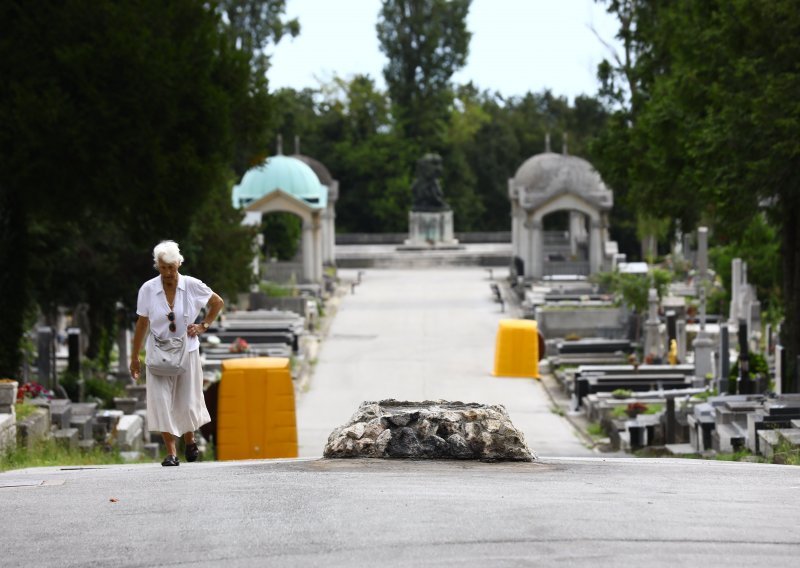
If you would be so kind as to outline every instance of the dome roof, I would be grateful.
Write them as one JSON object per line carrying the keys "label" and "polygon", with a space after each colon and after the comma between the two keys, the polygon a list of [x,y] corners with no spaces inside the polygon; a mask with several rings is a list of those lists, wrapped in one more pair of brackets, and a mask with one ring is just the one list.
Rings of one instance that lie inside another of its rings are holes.
{"label": "dome roof", "polygon": [[291,157],[298,159],[307,165],[312,169],[319,180],[320,183],[326,186],[330,186],[332,184],[333,180],[332,176],[326,166],[319,161],[313,158],[300,154],[293,154]]}
{"label": "dome roof", "polygon": [[282,155],[277,155],[268,158],[262,165],[252,168],[246,172],[240,183],[233,188],[232,196],[234,207],[245,207],[249,204],[278,189],[306,202],[316,208],[325,208],[327,200],[327,192],[312,169],[302,161],[296,158]]}
{"label": "dome roof", "polygon": [[570,193],[580,196],[596,206],[605,209],[610,208],[613,202],[613,194],[606,186],[597,170],[587,161],[577,156],[547,152],[530,157],[519,167],[512,182],[514,188],[525,193],[527,202],[532,206],[548,199],[557,194]]}

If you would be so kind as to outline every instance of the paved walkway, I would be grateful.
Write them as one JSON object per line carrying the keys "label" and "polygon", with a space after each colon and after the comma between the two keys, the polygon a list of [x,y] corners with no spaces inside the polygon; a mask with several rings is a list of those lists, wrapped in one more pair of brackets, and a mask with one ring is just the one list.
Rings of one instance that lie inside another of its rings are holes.
{"label": "paved walkway", "polygon": [[[316,367],[307,392],[297,398],[300,457],[320,457],[327,438],[333,429],[347,421],[362,401],[392,398],[407,400],[442,399],[505,405],[515,426],[524,432],[528,446],[540,456],[590,456],[594,454],[584,446],[569,423],[551,410],[552,405],[541,383],[531,379],[492,377],[495,338],[499,320],[509,317],[492,298],[488,273],[484,268],[390,269],[370,269],[365,271],[355,293],[344,297],[320,350]],[[343,279],[355,278],[355,271],[342,271]],[[494,269],[494,275],[498,277],[507,271]]]}

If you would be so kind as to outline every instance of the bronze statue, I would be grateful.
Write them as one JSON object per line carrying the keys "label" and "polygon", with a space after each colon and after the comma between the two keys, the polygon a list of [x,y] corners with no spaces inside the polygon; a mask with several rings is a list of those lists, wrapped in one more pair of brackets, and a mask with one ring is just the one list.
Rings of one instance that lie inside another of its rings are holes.
{"label": "bronze statue", "polygon": [[428,153],[416,162],[415,182],[412,186],[412,194],[413,198],[412,211],[432,212],[450,210],[449,206],[445,201],[438,179],[442,174],[442,158],[437,154]]}

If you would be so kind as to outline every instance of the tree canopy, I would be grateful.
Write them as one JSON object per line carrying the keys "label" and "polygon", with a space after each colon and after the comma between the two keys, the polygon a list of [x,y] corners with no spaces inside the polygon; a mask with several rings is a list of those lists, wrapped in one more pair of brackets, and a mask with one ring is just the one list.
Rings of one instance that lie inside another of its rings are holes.
{"label": "tree canopy", "polygon": [[[627,56],[604,64],[600,70],[606,93],[621,104],[598,143],[598,167],[607,180],[626,180],[627,203],[639,210],[679,221],[682,230],[691,230],[699,221],[710,224],[717,242],[738,248],[754,241],[753,217],[759,215],[777,231],[781,249],[782,298],[785,309],[784,342],[792,363],[800,352],[798,329],[800,318],[800,230],[795,218],[800,210],[800,142],[796,136],[800,125],[800,70],[800,13],[794,0],[726,0],[658,2],[643,0],[608,1],[608,9],[620,19],[620,36]],[[762,290],[772,286],[762,281]]]}
{"label": "tree canopy", "polygon": [[[212,230],[238,226],[241,217],[219,193],[228,187],[231,171],[241,171],[265,145],[266,125],[271,113],[265,78],[256,72],[264,63],[252,42],[239,42],[216,8],[267,10],[273,21],[281,14],[284,2],[233,2],[208,4],[194,0],[137,0],[121,3],[79,1],[5,2],[0,7],[0,65],[6,86],[0,91],[0,257],[0,294],[12,308],[0,333],[0,375],[15,373],[26,311],[34,302],[43,307],[87,302],[92,326],[90,356],[98,355],[101,334],[112,332],[117,301],[132,307],[139,284],[152,273],[150,250],[162,238],[172,238],[187,246],[187,261],[204,249],[202,265],[211,261]],[[216,278],[228,290],[248,269],[241,254],[218,254],[215,265],[200,270],[214,287]],[[280,38],[281,26],[264,29],[262,21],[253,33],[260,48],[267,37]],[[211,201],[222,214],[208,222]]]}

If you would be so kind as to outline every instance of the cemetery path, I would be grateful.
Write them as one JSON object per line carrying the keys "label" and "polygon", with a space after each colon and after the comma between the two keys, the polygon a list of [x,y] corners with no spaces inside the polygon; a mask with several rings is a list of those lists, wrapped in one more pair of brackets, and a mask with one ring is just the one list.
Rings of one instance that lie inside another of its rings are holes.
{"label": "cemetery path", "polygon": [[[597,455],[584,446],[567,420],[551,411],[551,403],[541,383],[533,379],[499,378],[491,376],[494,358],[495,337],[499,320],[510,317],[493,300],[486,271],[478,267],[452,268],[421,269],[372,269],[365,271],[354,293],[343,297],[320,350],[308,391],[300,395],[296,404],[300,457],[320,457],[330,432],[346,422],[362,401],[392,398],[403,400],[447,400],[505,405],[515,426],[524,432],[529,448],[541,456],[588,456]],[[355,275],[350,271],[340,271],[345,279]]]}

